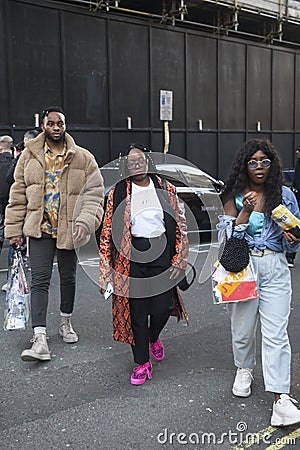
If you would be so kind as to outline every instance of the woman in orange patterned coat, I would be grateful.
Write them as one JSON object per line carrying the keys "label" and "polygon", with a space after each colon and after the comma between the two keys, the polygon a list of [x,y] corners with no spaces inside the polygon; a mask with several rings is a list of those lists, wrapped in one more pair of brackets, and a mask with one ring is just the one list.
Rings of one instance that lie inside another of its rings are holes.
{"label": "woman in orange patterned coat", "polygon": [[120,180],[109,193],[100,240],[100,263],[99,290],[103,294],[109,282],[113,287],[112,304],[114,339],[122,342],[131,344],[135,363],[139,364],[134,369],[130,379],[131,384],[139,385],[152,377],[152,365],[149,359],[149,352],[154,360],[161,361],[164,357],[164,348],[159,336],[171,315],[177,315],[178,321],[183,314],[188,322],[188,318],[181,297],[176,286],[183,277],[187,265],[188,245],[185,217],[179,205],[175,187],[155,174],[155,167],[149,153],[143,144],[128,144],[120,155]]}

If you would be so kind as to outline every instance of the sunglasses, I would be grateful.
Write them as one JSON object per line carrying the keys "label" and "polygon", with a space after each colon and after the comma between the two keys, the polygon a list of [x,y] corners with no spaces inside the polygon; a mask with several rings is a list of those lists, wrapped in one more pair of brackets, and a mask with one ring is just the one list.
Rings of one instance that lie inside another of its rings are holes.
{"label": "sunglasses", "polygon": [[262,167],[262,168],[266,169],[270,168],[271,164],[271,160],[269,159],[264,159],[260,161],[258,161],[254,159],[253,159],[249,161],[248,162],[247,164],[250,169],[253,170],[257,169],[260,164]]}
{"label": "sunglasses", "polygon": [[147,159],[145,158],[139,158],[139,159],[131,161],[130,160],[126,162],[126,165],[129,170],[135,169],[136,167],[140,168],[145,166],[147,163]]}

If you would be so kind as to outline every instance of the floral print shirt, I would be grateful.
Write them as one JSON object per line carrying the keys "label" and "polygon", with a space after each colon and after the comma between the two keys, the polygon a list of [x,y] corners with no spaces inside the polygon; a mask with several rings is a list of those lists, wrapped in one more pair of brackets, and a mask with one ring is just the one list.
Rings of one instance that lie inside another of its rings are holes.
{"label": "floral print shirt", "polygon": [[66,142],[65,144],[62,153],[58,154],[54,154],[46,143],[44,148],[45,164],[45,179],[44,202],[44,214],[41,228],[42,232],[49,234],[55,239],[57,235],[58,215],[60,200],[59,180],[64,164],[66,152]]}

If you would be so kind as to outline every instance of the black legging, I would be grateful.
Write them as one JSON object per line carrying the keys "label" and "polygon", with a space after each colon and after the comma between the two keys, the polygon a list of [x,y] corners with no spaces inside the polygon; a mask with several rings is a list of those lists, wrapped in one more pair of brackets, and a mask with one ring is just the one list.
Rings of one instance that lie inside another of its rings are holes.
{"label": "black legging", "polygon": [[[170,266],[170,252],[165,240],[159,238],[149,239],[133,237],[132,242],[134,247],[141,252],[145,252],[149,249],[150,245],[159,245],[161,241],[163,244],[160,255],[152,261],[143,262],[135,261],[131,261],[130,276],[138,278],[137,283],[131,282],[130,287],[130,302],[131,322],[135,343],[132,347],[134,357],[134,361],[138,364],[143,364],[149,360],[149,342],[155,342],[158,338],[168,319],[173,308],[172,291],[168,283],[169,279],[168,269]],[[167,278],[166,285],[163,281],[149,278],[165,273]],[[131,258],[135,259],[135,253],[133,250]],[[146,297],[147,290],[153,294]],[[165,292],[159,292],[164,290],[164,284],[167,289]],[[149,279],[147,284],[147,278]]]}

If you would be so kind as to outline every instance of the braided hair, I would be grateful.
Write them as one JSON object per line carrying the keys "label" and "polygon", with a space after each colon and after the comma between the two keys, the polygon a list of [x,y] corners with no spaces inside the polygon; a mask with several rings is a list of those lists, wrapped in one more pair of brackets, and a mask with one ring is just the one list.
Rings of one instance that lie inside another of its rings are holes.
{"label": "braided hair", "polygon": [[[119,154],[119,175],[121,179],[115,186],[113,197],[113,215],[118,208],[118,218],[123,218],[125,211],[125,204],[127,185],[127,179],[130,175],[127,166],[127,157],[131,150],[135,148],[144,152],[148,165],[148,176],[153,179],[156,172],[155,164],[151,156],[151,150],[141,143],[128,143]],[[123,220],[115,220],[113,223],[113,229],[111,235],[111,240],[110,244],[111,250],[112,260],[114,260],[118,251],[117,248],[120,248],[123,225]],[[112,238],[114,235],[114,241]]]}

